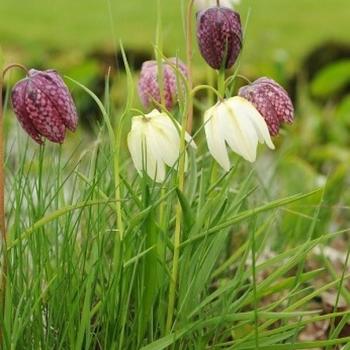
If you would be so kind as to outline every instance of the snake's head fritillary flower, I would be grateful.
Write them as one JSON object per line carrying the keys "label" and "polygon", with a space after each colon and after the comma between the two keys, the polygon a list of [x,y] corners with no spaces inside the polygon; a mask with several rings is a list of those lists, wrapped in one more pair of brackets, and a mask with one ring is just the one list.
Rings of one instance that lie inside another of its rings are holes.
{"label": "snake's head fritillary flower", "polygon": [[280,127],[283,123],[292,123],[294,119],[294,110],[292,102],[285,89],[273,80],[265,77],[258,79],[251,84],[243,87],[239,91],[239,96],[243,97],[250,101],[257,109],[264,118],[269,128],[269,131],[272,136],[278,135]]}
{"label": "snake's head fritillary flower", "polygon": [[225,68],[228,69],[232,67],[236,61],[240,53],[242,46],[242,32],[240,16],[237,12],[225,7],[212,7],[197,14],[197,37],[200,50],[203,57],[210,66],[215,69]]}
{"label": "snake's head fritillary flower", "polygon": [[[195,3],[198,10],[203,10],[216,5],[217,1],[218,0],[197,0]],[[241,1],[239,0],[221,0],[220,2],[220,6],[223,7],[225,7],[233,9],[235,8],[235,6],[239,5]]]}
{"label": "snake's head fritillary flower", "polygon": [[13,109],[21,125],[24,129],[37,143],[42,144],[45,138],[56,143],[63,143],[65,138],[66,128],[74,132],[77,126],[78,120],[76,108],[71,95],[63,80],[55,70],[39,71],[31,68],[28,73],[27,77],[16,84],[12,91],[11,98]]}
{"label": "snake's head fritillary flower", "polygon": [[[178,129],[168,115],[157,110],[154,110],[144,116],[136,116],[132,118],[132,126],[127,139],[129,150],[135,167],[141,175],[144,170],[149,177],[157,182],[163,182],[165,178],[166,174],[165,166],[174,167],[178,160],[180,152],[180,135]],[[185,138],[187,142],[191,144],[191,146],[196,147],[190,136],[186,133]]]}
{"label": "snake's head fritillary flower", "polygon": [[227,145],[235,152],[250,162],[255,162],[258,143],[265,143],[270,149],[274,149],[267,125],[264,119],[253,105],[247,100],[238,96],[236,96],[217,103],[217,104],[206,111],[204,116],[205,130],[206,137],[209,150],[213,157],[226,172],[230,169],[230,163],[227,150]]}
{"label": "snake's head fritillary flower", "polygon": [[138,86],[138,90],[141,101],[145,108],[155,107],[155,102],[161,105],[161,98],[159,73],[159,69],[161,68],[163,81],[162,86],[166,108],[170,111],[176,103],[179,96],[178,91],[178,86],[183,86],[183,82],[181,81],[180,74],[181,74],[187,78],[188,72],[186,65],[177,58],[171,58],[160,63],[160,68],[158,66],[158,62],[154,60],[144,62],[142,66]]}

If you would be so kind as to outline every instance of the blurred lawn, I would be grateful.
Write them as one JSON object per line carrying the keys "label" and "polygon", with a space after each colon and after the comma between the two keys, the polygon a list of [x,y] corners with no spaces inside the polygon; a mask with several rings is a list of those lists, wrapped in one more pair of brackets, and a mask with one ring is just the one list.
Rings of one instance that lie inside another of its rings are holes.
{"label": "blurred lawn", "polygon": [[[155,37],[156,17],[156,0],[110,0],[110,8],[107,0],[0,0],[0,43],[5,51],[9,49],[26,57],[41,57],[48,49],[89,50],[98,47],[112,47],[113,43],[110,14],[112,14],[114,25],[115,38],[121,38],[127,48],[150,49]],[[299,59],[319,43],[329,39],[348,40],[349,26],[350,0],[242,0],[240,11],[245,24],[249,7],[251,12],[248,28],[243,62],[245,70],[264,71],[273,63],[280,61],[290,70],[296,69]],[[163,33],[166,53],[172,55],[177,52],[183,54],[183,27],[181,23],[181,5],[184,0],[163,0]],[[197,53],[196,60],[202,62]]]}

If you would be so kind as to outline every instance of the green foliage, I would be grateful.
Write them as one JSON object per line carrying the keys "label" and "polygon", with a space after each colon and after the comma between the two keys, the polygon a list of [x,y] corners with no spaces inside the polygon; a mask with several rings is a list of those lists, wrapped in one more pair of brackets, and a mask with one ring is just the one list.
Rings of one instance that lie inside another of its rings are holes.
{"label": "green foliage", "polygon": [[[70,154],[67,147],[47,145],[39,149],[21,136],[8,141],[8,147],[18,149],[8,160],[9,229],[10,239],[8,249],[10,262],[4,314],[0,321],[3,326],[3,348],[108,349],[164,349],[170,347],[188,349],[201,349],[212,344],[222,348],[254,349],[257,341],[260,348],[294,349],[346,343],[347,339],[332,338],[326,341],[303,343],[293,341],[303,327],[316,321],[343,315],[334,313],[319,315],[307,307],[311,300],[340,283],[341,279],[336,273],[321,289],[313,289],[313,281],[326,273],[324,269],[305,270],[304,264],[315,249],[346,231],[325,234],[329,217],[321,205],[336,203],[340,190],[336,185],[345,175],[340,169],[322,190],[315,190],[314,172],[297,160],[282,160],[273,175],[274,179],[285,180],[292,168],[294,175],[282,186],[284,198],[266,198],[266,188],[260,184],[258,167],[247,176],[246,163],[238,162],[226,176],[213,177],[213,167],[206,153],[202,159],[190,158],[186,191],[180,192],[176,187],[173,174],[160,186],[136,175],[125,152],[121,152],[122,168],[120,205],[125,234],[123,240],[119,238],[114,189],[115,180],[113,166],[115,154],[109,143],[113,127],[107,106],[96,99],[106,117],[97,141],[88,145],[77,145]],[[171,334],[166,333],[165,324],[173,249],[174,209],[178,199],[184,214],[175,318]],[[281,231],[289,233],[289,239],[276,240],[274,256],[258,261]],[[311,180],[304,183],[305,187],[296,186],[298,179],[308,173]],[[267,278],[257,284],[251,278],[253,273]],[[302,189],[305,194],[295,194],[294,188]],[[274,302],[274,296],[280,296],[280,300]],[[307,240],[302,234],[308,231]]]}
{"label": "green foliage", "polygon": [[314,95],[320,97],[327,97],[336,93],[342,88],[346,86],[350,81],[350,60],[342,60],[344,61],[339,61],[328,66],[321,70],[314,79],[311,84],[311,90]]}

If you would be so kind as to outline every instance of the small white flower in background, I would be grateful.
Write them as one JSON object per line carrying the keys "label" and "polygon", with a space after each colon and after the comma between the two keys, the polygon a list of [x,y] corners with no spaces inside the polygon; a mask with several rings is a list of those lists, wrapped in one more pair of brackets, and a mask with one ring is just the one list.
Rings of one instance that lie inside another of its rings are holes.
{"label": "small white flower in background", "polygon": [[[218,5],[216,0],[197,0],[195,3],[198,11],[204,10],[210,7]],[[240,4],[241,0],[220,0],[220,6],[225,7],[227,7],[233,9],[238,5]]]}
{"label": "small white flower in background", "polygon": [[264,119],[253,105],[247,100],[241,97],[237,96],[218,103],[206,111],[204,116],[205,130],[206,137],[209,150],[212,155],[225,171],[229,171],[230,167],[230,163],[227,150],[227,145],[235,152],[250,162],[255,162],[258,143],[265,143],[270,149],[274,149],[267,125]]}
{"label": "small white flower in background", "polygon": [[[132,118],[132,126],[127,139],[129,150],[135,167],[141,175],[144,169],[149,177],[157,182],[163,182],[166,176],[165,165],[172,167],[176,166],[180,152],[180,133],[174,123],[167,114],[154,110],[144,116],[136,116]],[[190,135],[186,133],[185,138],[188,143],[195,148],[196,146]]]}

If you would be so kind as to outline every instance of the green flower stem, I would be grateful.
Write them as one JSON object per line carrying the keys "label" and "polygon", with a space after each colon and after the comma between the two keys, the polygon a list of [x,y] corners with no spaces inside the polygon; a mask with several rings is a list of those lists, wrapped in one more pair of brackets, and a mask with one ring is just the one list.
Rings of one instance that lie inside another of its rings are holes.
{"label": "green flower stem", "polygon": [[195,94],[202,90],[207,90],[213,94],[211,95],[216,95],[219,100],[222,100],[222,97],[217,90],[213,87],[209,85],[198,85],[193,89],[191,93],[194,98]]}
{"label": "green flower stem", "polygon": [[[178,190],[183,193],[185,180],[185,157],[186,149],[185,138],[186,126],[188,132],[191,133],[193,124],[193,100],[191,92],[193,84],[192,77],[192,17],[194,0],[189,0],[187,11],[186,24],[186,47],[188,71],[188,86],[187,107],[184,114],[182,122],[180,148],[180,154],[178,172]],[[176,298],[176,292],[178,276],[181,239],[182,209],[179,200],[176,205],[176,212],[174,240],[174,247],[172,272],[169,289],[168,305],[166,327],[166,333],[170,333],[172,328]]]}
{"label": "green flower stem", "polygon": [[[121,144],[122,128],[120,124],[116,132],[115,142],[114,155],[114,161],[115,193],[116,207],[117,221],[117,225],[119,233],[120,240],[122,241],[124,237],[124,226],[122,217],[121,198],[121,194],[120,163],[120,150]],[[120,123],[124,122],[121,119]]]}
{"label": "green flower stem", "polygon": [[[176,207],[176,218],[174,240],[174,247],[173,260],[172,273],[170,282],[169,295],[168,307],[166,327],[166,332],[170,333],[172,326],[175,305],[176,293],[179,265],[181,237],[182,208],[179,202],[177,202]],[[182,193],[184,186],[184,155],[182,155],[180,159],[179,165],[178,180],[178,188]],[[181,142],[181,155],[184,151],[183,142]],[[181,129],[184,130],[184,124]]]}
{"label": "green flower stem", "polygon": [[[193,87],[193,78],[192,65],[193,51],[192,18],[194,3],[195,0],[189,0],[187,11],[186,24],[186,62],[188,70],[188,82],[189,90],[191,91]],[[193,102],[191,99],[189,102],[188,109],[187,122],[186,124],[188,133],[191,134],[193,126]]]}
{"label": "green flower stem", "polygon": [[[156,46],[155,55],[157,60],[158,70],[158,81],[161,100],[161,105],[164,106],[166,105],[165,97],[164,84],[164,78],[162,62],[163,60],[161,53],[163,49],[162,30],[162,4],[161,0],[157,0],[157,23],[156,42]],[[159,208],[159,224],[162,229],[164,228],[165,207],[168,203],[165,201],[161,201]],[[165,249],[162,243],[162,239],[158,239],[157,246],[159,257],[165,261]],[[161,191],[161,198],[166,194],[166,188],[162,184]]]}
{"label": "green flower stem", "polygon": [[[215,84],[215,73],[213,69],[211,67],[207,66],[206,68],[207,76],[207,82],[210,87],[216,91],[213,87]],[[215,96],[212,90],[208,90],[208,102],[210,106],[214,105],[215,103]],[[217,93],[218,92],[214,93],[217,94]]]}
{"label": "green flower stem", "polygon": [[[2,93],[3,93],[3,84],[6,73],[12,68],[22,68],[27,74],[28,70],[25,67],[19,64],[10,64],[2,70],[0,70],[0,233],[2,249],[2,271],[1,275],[0,296],[1,310],[5,313],[5,300],[6,292],[7,276],[8,266],[7,243],[6,219],[5,216],[5,158],[4,153],[5,153],[4,124]],[[2,342],[2,333],[0,330],[0,345]]]}
{"label": "green flower stem", "polygon": [[6,284],[7,264],[6,253],[7,247],[7,239],[5,217],[5,213],[4,196],[5,198],[4,189],[5,180],[4,149],[3,114],[2,102],[3,78],[4,75],[2,71],[0,74],[0,226],[2,246],[2,254],[3,258],[2,265],[1,290],[1,305],[4,306],[4,301]]}
{"label": "green flower stem", "polygon": [[10,64],[3,69],[0,73],[0,233],[2,242],[3,260],[1,284],[1,291],[2,301],[4,301],[6,285],[7,267],[7,234],[6,230],[5,207],[5,161],[4,152],[5,144],[3,126],[4,126],[3,115],[3,102],[2,100],[3,84],[5,76],[8,71],[13,68],[19,68],[25,71],[27,75],[28,71],[27,68],[22,65],[18,64]]}
{"label": "green flower stem", "polygon": [[[225,89],[226,91],[225,76],[226,70],[223,64],[222,66],[218,72],[218,76],[217,89],[219,97],[219,101],[225,99]],[[218,167],[216,162],[213,158],[212,162],[211,177],[210,182],[212,186],[217,180],[218,172]]]}
{"label": "green flower stem", "polygon": [[256,262],[256,237],[255,232],[256,228],[254,224],[254,227],[252,228],[251,239],[251,243],[252,265],[252,272],[253,288],[254,310],[254,317],[255,339],[255,348],[259,350],[259,339],[258,310],[258,302],[257,293]]}
{"label": "green flower stem", "polygon": [[164,79],[162,61],[163,61],[161,53],[163,48],[162,41],[162,34],[161,36],[162,30],[161,31],[162,26],[162,22],[161,17],[162,11],[161,4],[161,0],[157,0],[157,21],[156,42],[156,47],[155,54],[157,62],[158,75],[159,93],[160,91],[161,105],[165,107],[165,98],[164,83]]}
{"label": "green flower stem", "polygon": [[218,76],[218,88],[219,94],[223,97],[221,98],[225,98],[225,68],[223,67],[219,69]]}

